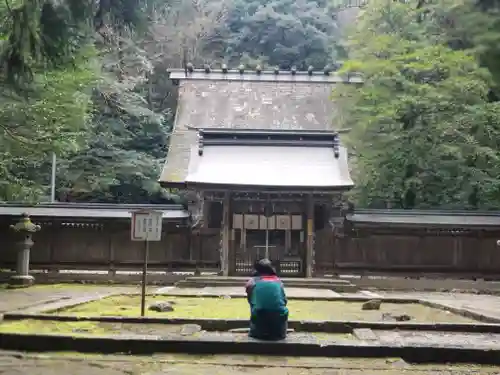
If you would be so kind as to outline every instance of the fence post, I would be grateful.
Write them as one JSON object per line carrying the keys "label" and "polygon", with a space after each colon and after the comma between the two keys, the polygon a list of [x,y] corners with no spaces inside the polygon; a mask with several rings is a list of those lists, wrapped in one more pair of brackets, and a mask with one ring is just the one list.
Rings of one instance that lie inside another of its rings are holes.
{"label": "fence post", "polygon": [[113,277],[117,276],[116,275],[116,271],[114,262],[115,262],[114,240],[113,231],[114,230],[109,230],[107,231],[108,235],[108,276]]}

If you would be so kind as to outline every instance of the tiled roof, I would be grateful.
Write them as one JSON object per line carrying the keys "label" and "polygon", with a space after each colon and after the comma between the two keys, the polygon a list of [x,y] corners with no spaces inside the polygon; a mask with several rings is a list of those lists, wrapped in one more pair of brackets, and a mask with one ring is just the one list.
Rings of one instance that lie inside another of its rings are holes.
{"label": "tiled roof", "polygon": [[377,225],[419,226],[423,225],[461,228],[468,227],[497,227],[500,229],[500,212],[472,212],[450,211],[398,210],[355,210],[354,213],[346,215],[346,219],[356,224]]}
{"label": "tiled roof", "polygon": [[0,216],[21,216],[24,212],[34,217],[82,218],[100,218],[104,219],[111,218],[130,218],[132,211],[151,209],[151,210],[162,211],[164,219],[180,219],[187,218],[190,214],[180,205],[138,205],[116,204],[88,204],[56,203],[54,204],[26,205],[4,204],[0,205]]}

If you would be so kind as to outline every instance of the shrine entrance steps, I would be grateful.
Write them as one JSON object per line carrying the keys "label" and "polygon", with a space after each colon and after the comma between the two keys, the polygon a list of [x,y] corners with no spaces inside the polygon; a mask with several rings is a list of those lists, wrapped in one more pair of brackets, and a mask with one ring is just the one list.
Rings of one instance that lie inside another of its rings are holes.
{"label": "shrine entrance steps", "polygon": [[[298,278],[282,278],[285,287],[298,288],[321,289],[328,289],[336,292],[345,293],[349,293],[358,291],[356,285],[352,284],[348,280],[336,279]],[[215,287],[242,287],[248,279],[248,277],[240,277],[234,276],[230,277],[222,276],[190,276],[176,283],[175,286],[179,288],[192,288]]]}

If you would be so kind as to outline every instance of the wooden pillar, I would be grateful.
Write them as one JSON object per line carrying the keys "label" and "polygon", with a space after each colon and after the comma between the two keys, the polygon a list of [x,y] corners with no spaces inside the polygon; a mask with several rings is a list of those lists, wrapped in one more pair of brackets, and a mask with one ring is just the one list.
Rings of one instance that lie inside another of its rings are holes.
{"label": "wooden pillar", "polygon": [[229,253],[231,240],[230,219],[230,192],[226,191],[224,195],[223,206],[223,220],[222,227],[223,225],[222,234],[222,245],[220,257],[221,257],[221,272],[223,276],[229,276]]}
{"label": "wooden pillar", "polygon": [[[235,246],[236,240],[236,230],[231,228],[229,231],[230,235],[230,240],[229,245],[228,256],[229,262],[228,271],[228,275],[234,275],[236,270],[236,250]],[[232,219],[232,215],[230,213],[231,219]]]}
{"label": "wooden pillar", "polygon": [[60,224],[53,221],[52,220],[50,228],[49,259],[49,272],[57,274],[59,272],[58,267],[54,265],[57,263],[56,250],[56,244],[57,246],[56,238],[59,227]]}
{"label": "wooden pillar", "polygon": [[314,215],[314,201],[312,195],[308,195],[306,201],[306,216],[307,230],[306,251],[306,255],[305,259],[306,263],[306,268],[305,276],[310,279],[313,275],[314,269]]}
{"label": "wooden pillar", "polygon": [[[246,239],[247,232],[245,228],[243,228],[241,232],[242,232],[241,237],[241,246],[240,250],[241,258],[242,259],[246,262],[247,261],[250,259],[249,253],[247,249],[247,242],[246,244],[247,238]],[[243,217],[243,225],[244,223],[244,215]]]}
{"label": "wooden pillar", "polygon": [[115,261],[115,253],[114,238],[113,233],[115,229],[113,225],[111,228],[107,227],[108,237],[108,275],[112,277],[116,276]]}
{"label": "wooden pillar", "polygon": [[291,229],[287,229],[285,232],[285,247],[283,257],[289,256],[287,255],[291,253],[292,244],[291,237]]}

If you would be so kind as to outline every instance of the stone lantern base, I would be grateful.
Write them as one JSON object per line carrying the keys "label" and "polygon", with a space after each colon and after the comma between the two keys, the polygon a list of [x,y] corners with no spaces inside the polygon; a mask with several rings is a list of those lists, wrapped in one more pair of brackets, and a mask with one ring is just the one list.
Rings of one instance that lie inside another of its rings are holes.
{"label": "stone lantern base", "polygon": [[33,276],[29,275],[14,275],[9,278],[8,284],[11,286],[16,287],[28,287],[32,285],[33,285],[35,280]]}

